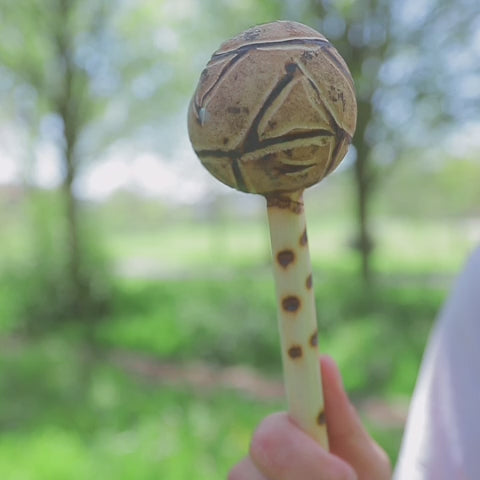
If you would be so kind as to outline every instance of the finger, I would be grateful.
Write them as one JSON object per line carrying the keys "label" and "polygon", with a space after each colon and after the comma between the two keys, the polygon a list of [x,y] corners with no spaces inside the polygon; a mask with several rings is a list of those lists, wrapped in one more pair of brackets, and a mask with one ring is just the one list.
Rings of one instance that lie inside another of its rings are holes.
{"label": "finger", "polygon": [[320,360],[326,414],[327,416],[328,432],[330,448],[333,450],[335,445],[342,445],[346,442],[357,442],[367,436],[362,424],[344,389],[342,378],[338,368],[333,359],[327,356],[322,356]]}
{"label": "finger", "polygon": [[228,480],[268,480],[257,468],[253,463],[249,456],[236,465],[230,472],[228,476]]}
{"label": "finger", "polygon": [[355,470],[360,478],[376,478],[381,479],[390,478],[391,470],[389,459],[383,450],[373,441],[363,425],[355,409],[351,403],[345,391],[339,370],[332,358],[322,355],[321,362],[322,379],[325,401],[325,406],[329,444],[331,452],[348,462]]}
{"label": "finger", "polygon": [[250,453],[253,462],[266,477],[276,480],[295,480],[304,479],[327,480],[356,480],[356,475],[351,467],[339,458],[329,453],[291,422],[286,413],[279,413],[267,417],[260,425],[254,435],[251,446]]}

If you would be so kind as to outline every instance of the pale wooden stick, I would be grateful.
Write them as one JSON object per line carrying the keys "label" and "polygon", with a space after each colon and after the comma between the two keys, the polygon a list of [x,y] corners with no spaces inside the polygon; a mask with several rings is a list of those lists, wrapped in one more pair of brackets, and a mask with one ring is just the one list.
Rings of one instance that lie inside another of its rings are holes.
{"label": "pale wooden stick", "polygon": [[327,450],[328,442],[318,355],[318,334],[314,294],[312,282],[312,273],[302,195],[301,192],[290,196],[266,198],[273,256],[278,308],[278,316],[285,384],[289,415],[296,424]]}
{"label": "pale wooden stick", "polygon": [[311,271],[303,210],[302,191],[319,181],[334,170],[346,153],[355,131],[357,109],[353,80],[346,64],[336,50],[324,36],[307,26],[294,22],[279,21],[254,27],[223,43],[214,54],[203,71],[189,108],[188,121],[189,134],[195,151],[203,164],[215,177],[227,185],[242,191],[264,195],[267,199],[279,308],[279,320],[289,413],[295,422],[322,445],[328,449],[317,347],[317,333]]}

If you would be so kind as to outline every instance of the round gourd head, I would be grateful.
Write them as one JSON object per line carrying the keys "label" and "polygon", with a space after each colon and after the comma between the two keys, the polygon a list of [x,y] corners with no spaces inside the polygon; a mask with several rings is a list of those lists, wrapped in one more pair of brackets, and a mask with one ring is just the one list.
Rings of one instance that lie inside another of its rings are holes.
{"label": "round gourd head", "polygon": [[189,108],[188,125],[190,139],[196,153],[205,167],[220,181],[241,191],[270,195],[298,191],[316,183],[335,169],[345,155],[355,130],[357,109],[353,81],[347,65],[327,39],[313,29],[295,22],[279,21],[252,28],[226,42],[216,51],[203,71]]}

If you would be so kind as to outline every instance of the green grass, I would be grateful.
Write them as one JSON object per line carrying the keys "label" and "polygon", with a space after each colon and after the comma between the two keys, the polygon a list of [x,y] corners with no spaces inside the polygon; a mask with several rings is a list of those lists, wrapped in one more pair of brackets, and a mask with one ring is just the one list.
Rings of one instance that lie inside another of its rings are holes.
{"label": "green grass", "polygon": [[[52,336],[48,339],[34,342],[16,341],[3,342],[0,354],[0,363],[3,374],[0,378],[0,393],[2,400],[0,411],[0,478],[26,480],[83,480],[94,478],[128,480],[163,478],[180,480],[199,479],[224,479],[229,468],[247,453],[251,435],[256,425],[269,413],[284,408],[283,402],[262,401],[225,389],[203,391],[186,387],[173,387],[141,377],[126,374],[104,359],[95,365],[87,383],[78,345],[59,336]],[[370,430],[395,460],[401,429],[369,424]]]}
{"label": "green grass", "polygon": [[246,453],[252,429],[260,419],[277,406],[258,402],[226,390],[203,393],[185,388],[173,388],[130,376],[104,362],[95,367],[87,390],[82,380],[83,373],[75,346],[58,338],[47,341],[25,344],[19,343],[3,346],[0,356],[3,375],[0,379],[0,393],[2,400],[0,411],[0,423],[2,430],[0,441],[0,478],[15,480],[126,479],[224,479],[228,469]]}
{"label": "green grass", "polygon": [[[253,428],[267,413],[284,407],[282,403],[268,403],[220,389],[206,393],[188,387],[172,387],[132,376],[106,361],[96,364],[88,384],[80,350],[80,329],[64,326],[34,341],[12,341],[13,332],[22,332],[18,316],[31,282],[17,284],[3,278],[0,282],[0,371],[0,479],[17,480],[168,478],[177,480],[225,478],[228,468],[246,452]],[[116,279],[110,310],[98,327],[97,340],[101,351],[128,351],[179,364],[201,361],[222,365],[248,364],[268,376],[279,378],[281,374],[274,291],[266,224],[262,221],[236,224],[173,223],[154,231],[132,230],[104,237],[112,259],[126,276]],[[311,221],[309,236],[313,262],[321,350],[333,356],[339,364],[349,393],[356,402],[374,397],[387,403],[411,395],[429,331],[455,272],[459,269],[474,240],[446,223],[381,220],[375,225],[380,243],[373,260],[378,276],[373,288],[364,289],[358,278],[358,259],[348,246],[353,226],[344,219],[331,219],[322,223]],[[376,424],[365,418],[369,429],[395,461],[401,436],[401,427]],[[23,243],[15,243],[15,233],[9,232],[10,244],[15,246],[15,260],[0,254],[4,265],[22,257]],[[128,271],[140,263],[140,271]]]}
{"label": "green grass", "polygon": [[[161,224],[155,228],[122,230],[113,235],[109,231],[105,237],[106,247],[116,261],[142,260],[158,266],[159,270],[169,273],[174,269],[211,268],[227,268],[267,264],[271,258],[266,218],[256,220],[176,223]],[[444,219],[408,219],[376,218],[373,229],[377,246],[374,257],[376,269],[382,272],[429,273],[455,272],[462,264],[466,255],[476,243],[475,233],[466,223]],[[347,218],[307,218],[312,261],[322,268],[343,269],[353,272],[357,270],[357,256],[352,254],[351,245],[355,228],[354,220]]]}
{"label": "green grass", "polygon": [[[248,364],[265,372],[278,374],[280,370],[280,358],[273,284],[269,269],[259,269],[254,272],[245,272],[209,280],[198,278],[152,281],[126,280],[121,283],[111,317],[100,326],[98,338],[106,346],[148,353],[160,358],[185,362],[199,360],[225,365]],[[315,284],[321,349],[334,356],[344,370],[346,383],[350,390],[365,394],[369,392],[410,395],[428,332],[445,294],[444,289],[434,285],[381,283],[373,291],[364,291],[358,281],[349,275],[324,272],[325,277],[318,275]]]}

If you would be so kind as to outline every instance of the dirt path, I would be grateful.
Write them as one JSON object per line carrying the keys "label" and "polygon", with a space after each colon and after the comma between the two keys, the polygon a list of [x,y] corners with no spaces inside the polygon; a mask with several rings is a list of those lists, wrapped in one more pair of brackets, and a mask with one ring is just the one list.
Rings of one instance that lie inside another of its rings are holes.
{"label": "dirt path", "polygon": [[[246,366],[224,367],[213,366],[205,363],[178,364],[159,361],[150,357],[121,351],[110,353],[109,360],[116,366],[134,375],[143,377],[152,382],[156,382],[175,387],[189,387],[205,393],[220,389],[227,389],[234,390],[244,395],[266,402],[278,402],[283,400],[284,394],[283,383],[279,380],[270,378],[259,373],[252,368]],[[356,406],[363,417],[368,421],[383,428],[403,428],[407,416],[408,402],[405,398],[387,402],[383,399],[375,397],[370,397],[356,402]]]}

